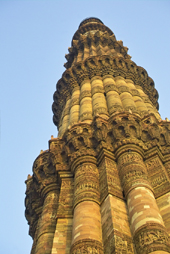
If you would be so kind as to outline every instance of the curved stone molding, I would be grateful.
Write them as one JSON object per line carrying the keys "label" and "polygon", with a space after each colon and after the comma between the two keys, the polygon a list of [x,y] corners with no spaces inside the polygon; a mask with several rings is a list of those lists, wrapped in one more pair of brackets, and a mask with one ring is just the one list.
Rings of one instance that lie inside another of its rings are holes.
{"label": "curved stone molding", "polygon": [[169,235],[167,233],[165,230],[165,228],[157,225],[153,223],[152,223],[150,224],[149,224],[148,228],[141,227],[137,232],[134,238],[136,249],[138,254],[140,254],[147,253],[145,254],[154,253],[170,253]]}
{"label": "curved stone molding", "polygon": [[82,240],[76,243],[72,246],[70,254],[71,252],[71,254],[75,254],[84,253],[82,252],[89,254],[103,254],[103,247],[101,243],[95,240],[89,239],[88,238],[83,240]]}
{"label": "curved stone molding", "polygon": [[51,184],[57,184],[57,176],[56,171],[54,165],[54,158],[53,154],[48,151],[46,152],[44,152],[38,156],[36,160],[34,161],[33,170],[34,176],[40,187],[40,192],[42,192],[45,188]]}

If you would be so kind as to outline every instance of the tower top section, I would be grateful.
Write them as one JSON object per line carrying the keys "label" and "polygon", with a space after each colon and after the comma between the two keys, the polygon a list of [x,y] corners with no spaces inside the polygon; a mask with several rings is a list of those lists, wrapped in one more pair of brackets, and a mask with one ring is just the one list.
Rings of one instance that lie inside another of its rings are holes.
{"label": "tower top section", "polygon": [[[53,119],[54,123],[60,130],[61,135],[62,136],[66,129],[77,123],[87,121],[90,123],[97,114],[107,115],[109,117],[116,113],[130,111],[144,117],[144,115],[152,110],[147,107],[153,108],[154,113],[159,117],[157,112],[158,106],[158,94],[154,86],[154,82],[148,75],[145,69],[135,64],[128,53],[128,49],[121,40],[117,40],[113,32],[98,18],[90,17],[82,21],[79,26],[73,37],[71,45],[68,49],[68,54],[64,55],[67,61],[64,65],[66,70],[63,74],[61,79],[57,82],[56,91],[54,94],[54,102],[52,107],[54,115]],[[126,101],[133,100],[133,105],[123,106],[124,100],[125,102],[124,96],[130,98]],[[102,95],[103,99],[103,105],[100,110],[94,108],[101,104],[97,101]],[[82,108],[87,106],[87,100],[91,101],[91,106],[88,106],[88,112],[84,112]],[[114,109],[109,111],[108,106],[109,100],[115,105],[111,107]],[[143,106],[138,108],[135,104],[142,100]],[[112,79],[107,82],[112,82],[106,85],[104,80],[109,77]],[[95,84],[94,79],[102,81]],[[117,79],[124,79],[124,81],[118,82]],[[117,94],[111,98],[109,94]],[[77,117],[73,117],[74,113]],[[67,126],[66,128],[62,126]]]}
{"label": "tower top section", "polygon": [[99,19],[95,17],[89,17],[87,18],[86,18],[80,23],[79,28],[85,24],[90,23],[99,23],[103,24],[103,22]]}
{"label": "tower top section", "polygon": [[113,32],[106,26],[104,24],[100,19],[92,17],[88,18],[87,18],[82,21],[79,26],[78,29],[74,35],[72,41],[72,46],[74,45],[74,41],[76,40],[80,40],[82,35],[86,35],[86,37],[89,33],[90,31],[93,34],[98,31],[102,32],[107,33],[110,35],[113,35]]}
{"label": "tower top section", "polygon": [[66,69],[72,67],[77,63],[82,61],[92,56],[111,55],[116,55],[122,57],[126,59],[130,59],[131,57],[127,54],[128,48],[124,46],[122,41],[117,41],[115,36],[113,32],[106,26],[103,23],[100,19],[91,17],[93,18],[88,18],[82,21],[79,26],[72,39],[71,47],[68,48],[69,53],[65,55],[65,57],[67,61],[64,65]]}

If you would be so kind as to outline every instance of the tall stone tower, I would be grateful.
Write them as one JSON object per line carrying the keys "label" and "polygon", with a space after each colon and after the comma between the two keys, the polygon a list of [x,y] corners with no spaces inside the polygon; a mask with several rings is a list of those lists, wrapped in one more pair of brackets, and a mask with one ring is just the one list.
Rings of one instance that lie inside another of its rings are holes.
{"label": "tall stone tower", "polygon": [[72,40],[72,44],[66,57],[67,61],[65,65],[66,69],[58,83],[54,98],[53,108],[54,116],[53,120],[58,129],[58,137],[49,139],[49,150],[41,152],[34,162],[33,167],[33,175],[28,177],[26,181],[27,186],[25,203],[26,207],[26,218],[30,227],[29,232],[33,239],[33,244],[31,254],[115,254],[140,254],[155,253],[159,254],[170,253],[170,243],[169,239],[170,227],[170,121],[162,120],[158,112],[158,94],[154,87],[154,82],[148,75],[145,69],[136,65],[127,53],[127,48],[123,46],[122,41],[117,41],[112,31],[96,18],[88,18],[81,23]]}

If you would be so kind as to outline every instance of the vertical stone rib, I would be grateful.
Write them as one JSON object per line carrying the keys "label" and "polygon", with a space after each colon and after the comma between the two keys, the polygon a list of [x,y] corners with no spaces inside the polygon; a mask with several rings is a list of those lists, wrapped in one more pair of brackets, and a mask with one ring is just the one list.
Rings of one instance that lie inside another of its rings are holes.
{"label": "vertical stone rib", "polygon": [[106,103],[106,99],[104,95],[104,91],[103,84],[101,77],[96,76],[91,79],[92,95],[92,100],[93,112],[93,116],[96,116],[97,114],[102,115],[108,115],[107,105]]}
{"label": "vertical stone rib", "polygon": [[90,80],[85,80],[81,83],[80,88],[81,86],[80,95],[80,121],[87,121],[85,122],[91,123],[92,119],[92,104],[91,91],[91,87]]}
{"label": "vertical stone rib", "polygon": [[127,201],[128,205],[129,215],[131,223],[131,229],[133,234],[142,226],[147,224],[148,223],[157,223],[164,227],[164,224],[158,208],[153,194],[151,190],[143,186],[144,187],[137,187],[130,191],[128,195]]}
{"label": "vertical stone rib", "polygon": [[118,77],[115,78],[116,84],[119,90],[121,100],[124,110],[128,111],[131,110],[132,112],[136,112],[137,110],[136,111],[136,106],[134,102],[133,98],[130,92],[130,90],[127,84],[124,79],[124,78],[118,76]]}
{"label": "vertical stone rib", "polygon": [[170,250],[168,240],[168,235],[166,230],[160,213],[155,200],[150,184],[147,180],[147,171],[144,164],[142,156],[138,153],[136,148],[135,152],[131,151],[127,152],[127,151],[118,156],[118,166],[122,183],[127,200],[128,209],[131,226],[132,233],[133,235],[137,253],[139,254],[148,253],[152,253],[154,250],[167,251],[168,254]]}
{"label": "vertical stone rib", "polygon": [[140,86],[137,86],[137,89],[139,93],[143,99],[147,108],[147,109],[149,113],[153,113],[158,120],[162,119],[161,118],[158,112],[155,107],[154,107],[146,94],[145,94]]}
{"label": "vertical stone rib", "polygon": [[70,252],[72,233],[72,227],[73,217],[72,213],[73,205],[73,177],[71,173],[70,172],[62,171],[59,172],[61,184],[59,199],[59,203],[57,211],[57,223],[55,231],[52,250],[51,254],[60,254],[58,253],[65,254],[69,254]]}
{"label": "vertical stone rib", "polygon": [[170,192],[167,193],[160,197],[156,199],[158,206],[159,209],[162,217],[164,221],[164,223],[166,227],[168,234],[170,234],[170,213],[169,215],[170,207]]}
{"label": "vertical stone rib", "polygon": [[135,103],[138,113],[142,116],[146,114],[148,114],[148,110],[142,97],[139,92],[135,86],[133,81],[129,79],[126,79],[127,86],[128,86],[133,97],[133,99]]}
{"label": "vertical stone rib", "polygon": [[144,102],[140,96],[133,96],[133,99],[135,103],[137,109],[139,113],[139,114],[143,113],[147,114],[148,112],[148,110]]}
{"label": "vertical stone rib", "polygon": [[119,95],[118,90],[116,86],[116,84],[112,76],[108,75],[107,75],[103,77],[103,84],[106,94],[106,98],[108,110],[110,115],[111,115],[116,112],[120,112],[123,111],[123,108],[121,100]]}
{"label": "vertical stone rib", "polygon": [[36,247],[35,254],[40,254],[44,253],[47,254],[51,254],[53,242],[54,232],[55,234],[56,222],[56,216],[57,212],[58,198],[59,194],[58,193],[58,189],[57,185],[54,184],[53,186],[47,186],[43,191],[43,195],[45,196],[44,201],[43,208],[39,224],[37,239],[37,243]]}
{"label": "vertical stone rib", "polygon": [[69,121],[70,107],[71,99],[68,99],[66,102],[66,103],[63,113],[62,119],[62,123],[59,129],[58,137],[62,137],[64,133],[67,129],[69,125]]}
{"label": "vertical stone rib", "polygon": [[80,101],[80,87],[75,87],[72,94],[71,101],[70,111],[69,122],[69,126],[71,126],[77,123],[78,123],[79,119]]}
{"label": "vertical stone rib", "polygon": [[113,156],[109,151],[105,150],[100,155],[99,163],[100,181],[101,210],[101,214],[102,230],[103,237],[104,253],[110,254],[115,253],[123,253],[134,254],[133,238],[132,237],[129,222],[128,214],[126,204],[123,197],[122,193],[122,189],[119,177],[118,172],[117,166]]}
{"label": "vertical stone rib", "polygon": [[37,239],[39,226],[41,219],[41,209],[40,209],[38,214],[39,216],[39,217],[38,221],[36,225],[36,229],[33,241],[32,250],[31,248],[31,253],[29,254],[35,254],[37,242]]}
{"label": "vertical stone rib", "polygon": [[96,161],[94,157],[88,156],[83,156],[81,159],[81,163],[74,162],[72,167],[75,174],[74,182],[75,180],[74,189],[74,211],[73,224],[72,241],[71,254],[82,253],[85,251],[88,253],[93,253],[94,250],[97,253],[103,253],[102,239],[101,220],[100,208],[99,201],[100,197],[99,188],[99,174],[98,169],[96,166]]}

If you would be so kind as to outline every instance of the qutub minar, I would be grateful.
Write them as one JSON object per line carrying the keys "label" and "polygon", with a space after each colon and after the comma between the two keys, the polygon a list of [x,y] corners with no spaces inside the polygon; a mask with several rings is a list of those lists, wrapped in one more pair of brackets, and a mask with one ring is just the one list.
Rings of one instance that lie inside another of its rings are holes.
{"label": "qutub minar", "polygon": [[26,181],[27,186],[25,203],[26,207],[25,215],[29,225],[29,233],[33,239],[31,254],[110,254],[119,253],[138,254],[153,253],[157,254],[170,253],[170,161],[170,123],[168,119],[162,120],[158,111],[158,94],[154,86],[154,82],[148,75],[145,69],[136,65],[127,53],[128,47],[124,47],[122,41],[117,41],[112,31],[96,18],[89,18],[82,21],[72,40],[72,44],[66,57],[67,61],[65,65],[66,70],[57,84],[57,89],[54,95],[54,102],[52,107],[54,115],[53,120],[58,129],[58,137],[49,139],[49,149],[41,152],[34,162],[33,167],[33,175],[28,177]]}

